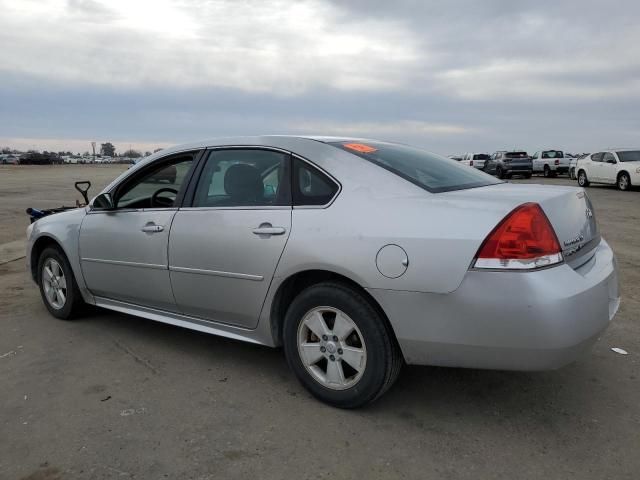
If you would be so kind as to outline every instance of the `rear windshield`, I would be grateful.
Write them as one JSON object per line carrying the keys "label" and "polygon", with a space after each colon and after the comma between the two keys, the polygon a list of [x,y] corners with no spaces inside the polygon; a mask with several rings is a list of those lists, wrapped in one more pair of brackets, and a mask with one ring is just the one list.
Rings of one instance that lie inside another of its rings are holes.
{"label": "rear windshield", "polygon": [[542,154],[542,158],[546,158],[550,159],[557,158],[563,158],[563,152],[561,151],[549,150],[551,151],[543,151]]}
{"label": "rear windshield", "polygon": [[329,144],[373,163],[432,193],[466,189],[502,183],[502,182],[476,169],[457,162],[417,148],[404,145],[381,142],[373,142],[369,141],[361,143],[346,141],[342,142],[330,142]]}
{"label": "rear windshield", "polygon": [[505,155],[506,158],[516,159],[519,158],[528,158],[528,154],[525,152],[506,152]]}
{"label": "rear windshield", "polygon": [[474,154],[473,156],[473,160],[489,160],[490,158],[491,157],[487,154]]}
{"label": "rear windshield", "polygon": [[618,151],[617,154],[621,162],[627,162],[640,161],[640,150],[636,150],[638,151]]}

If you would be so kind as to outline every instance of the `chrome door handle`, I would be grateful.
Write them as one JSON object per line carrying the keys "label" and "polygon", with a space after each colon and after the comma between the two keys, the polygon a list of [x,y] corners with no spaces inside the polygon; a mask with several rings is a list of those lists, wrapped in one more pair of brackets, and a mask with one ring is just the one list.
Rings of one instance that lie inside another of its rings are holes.
{"label": "chrome door handle", "polygon": [[148,225],[143,226],[141,230],[142,232],[149,233],[153,233],[162,232],[164,229],[164,227],[160,225],[150,224],[146,224]]}
{"label": "chrome door handle", "polygon": [[285,233],[286,229],[282,227],[274,227],[269,224],[266,224],[252,230],[253,233],[257,235],[281,235]]}

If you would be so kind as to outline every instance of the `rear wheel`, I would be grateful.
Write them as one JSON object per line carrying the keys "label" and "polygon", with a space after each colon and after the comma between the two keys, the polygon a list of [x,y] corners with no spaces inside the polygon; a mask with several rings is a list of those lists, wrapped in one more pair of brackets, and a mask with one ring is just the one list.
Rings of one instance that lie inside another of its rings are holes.
{"label": "rear wheel", "polygon": [[45,305],[51,314],[56,317],[62,319],[71,319],[76,315],[84,304],[71,268],[66,256],[57,248],[53,247],[48,247],[41,253],[38,263],[38,275],[37,279],[41,294]]}
{"label": "rear wheel", "polygon": [[547,178],[548,178],[551,176],[551,172],[549,166],[545,164],[544,167],[543,172],[543,176]]}
{"label": "rear wheel", "polygon": [[371,402],[384,393],[395,381],[399,373],[403,360],[397,343],[385,320],[373,305],[358,291],[344,284],[332,282],[325,282],[307,288],[294,299],[287,312],[284,325],[284,349],[289,366],[303,385],[317,398],[331,405],[342,408],[356,408]]}
{"label": "rear wheel", "polygon": [[630,177],[629,176],[626,172],[623,172],[618,175],[617,184],[618,188],[622,191],[626,191],[630,189],[631,185]]}
{"label": "rear wheel", "polygon": [[503,179],[504,177],[504,172],[502,167],[501,166],[497,166],[496,169],[496,174],[499,179]]}
{"label": "rear wheel", "polygon": [[580,170],[578,174],[578,184],[582,187],[588,187],[590,183],[584,170]]}
{"label": "rear wheel", "polygon": [[576,178],[575,173],[575,169],[576,168],[572,167],[569,172],[569,175],[570,179],[575,180]]}

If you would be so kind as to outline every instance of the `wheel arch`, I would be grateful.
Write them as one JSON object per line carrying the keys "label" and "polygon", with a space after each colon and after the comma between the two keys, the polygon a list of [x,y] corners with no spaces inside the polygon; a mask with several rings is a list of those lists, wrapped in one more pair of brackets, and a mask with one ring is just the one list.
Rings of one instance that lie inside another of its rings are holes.
{"label": "wheel arch", "polygon": [[622,174],[626,174],[629,179],[630,186],[631,184],[631,176],[629,172],[625,170],[621,170],[617,173],[616,178],[617,182]]}
{"label": "wheel arch", "polygon": [[40,256],[45,249],[49,247],[54,247],[59,249],[68,260],[68,256],[61,243],[55,238],[47,234],[43,234],[38,238],[35,241],[31,249],[29,258],[30,262],[30,272],[34,281],[37,282],[37,277],[38,261]]}
{"label": "wheel arch", "polygon": [[393,328],[385,312],[382,307],[369,292],[356,281],[342,274],[330,270],[320,269],[311,269],[297,272],[286,278],[278,287],[271,303],[270,310],[270,324],[272,337],[275,345],[278,346],[282,345],[283,328],[285,315],[290,304],[297,295],[310,286],[327,281],[333,281],[346,285],[355,290],[360,294],[373,306],[383,319],[388,330],[394,341],[397,341]]}

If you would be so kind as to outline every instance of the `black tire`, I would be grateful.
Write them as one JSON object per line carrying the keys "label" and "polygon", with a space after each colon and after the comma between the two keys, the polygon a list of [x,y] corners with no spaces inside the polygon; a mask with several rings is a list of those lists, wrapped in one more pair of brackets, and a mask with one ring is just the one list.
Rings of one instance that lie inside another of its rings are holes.
{"label": "black tire", "polygon": [[[76,282],[70,265],[65,255],[59,248],[53,247],[47,247],[40,255],[38,261],[37,280],[43,301],[46,307],[53,316],[60,319],[68,320],[77,316],[85,305]],[[45,291],[45,286],[43,280],[44,267],[49,259],[54,260],[62,269],[66,283],[66,287],[64,290],[65,297],[65,302],[60,308],[56,308],[49,300]]]}
{"label": "black tire", "polygon": [[543,170],[543,175],[545,178],[549,178],[551,175],[549,166],[546,164],[545,163]]}
{"label": "black tire", "polygon": [[504,179],[504,172],[501,166],[497,166],[496,169],[496,176],[500,179]]}
{"label": "black tire", "polygon": [[628,191],[631,187],[631,181],[628,173],[624,172],[622,172],[618,175],[617,182],[617,186],[619,190],[624,191]]}
{"label": "black tire", "polygon": [[[293,301],[289,307],[284,320],[283,340],[285,354],[290,367],[298,379],[311,394],[323,402],[339,408],[357,408],[372,402],[388,390],[397,378],[403,363],[403,358],[394,335],[386,320],[364,295],[357,290],[345,284],[337,282],[323,282],[304,289]],[[362,374],[357,383],[343,390],[334,390],[324,385],[313,377],[303,363],[298,348],[298,334],[300,326],[307,314],[316,307],[328,307],[337,309],[345,313],[355,324],[361,333],[363,342],[366,347],[366,363]]]}
{"label": "black tire", "polygon": [[588,187],[590,183],[584,170],[580,170],[578,173],[578,182],[579,186],[584,187]]}
{"label": "black tire", "polygon": [[575,173],[575,169],[573,166],[569,171],[569,178],[573,180],[577,179],[576,178]]}
{"label": "black tire", "polygon": [[532,177],[532,173],[530,172],[525,174],[524,173],[524,178],[526,179],[530,179]]}

